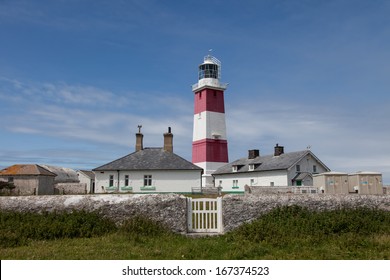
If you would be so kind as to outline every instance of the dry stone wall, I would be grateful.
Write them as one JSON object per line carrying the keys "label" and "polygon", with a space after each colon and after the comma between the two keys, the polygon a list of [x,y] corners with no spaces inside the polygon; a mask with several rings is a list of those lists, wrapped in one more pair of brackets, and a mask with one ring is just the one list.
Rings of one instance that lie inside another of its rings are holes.
{"label": "dry stone wall", "polygon": [[5,210],[25,212],[39,212],[68,211],[83,210],[89,212],[97,212],[119,224],[126,220],[136,216],[144,216],[161,223],[174,232],[183,233],[187,231],[186,210],[186,198],[178,195],[161,195],[153,194],[147,195],[103,194],[101,195],[74,195],[52,196],[38,196],[0,197],[0,210]]}
{"label": "dry stone wall", "polygon": [[224,196],[223,203],[223,216],[224,232],[230,231],[246,222],[253,220],[260,217],[275,208],[279,207],[296,205],[308,208],[314,211],[333,210],[344,208],[356,208],[360,207],[375,208],[390,211],[390,195],[338,195],[310,194],[280,194],[252,195],[247,194],[243,196],[231,195]]}
{"label": "dry stone wall", "polygon": [[[0,197],[0,210],[19,211],[23,212],[68,211],[80,210],[97,212],[119,224],[135,216],[145,216],[161,223],[173,231],[179,233],[187,233],[187,200],[185,196],[174,194],[101,194],[99,195],[71,195],[49,196],[30,196]],[[337,209],[346,207],[351,208],[364,207],[382,209],[390,211],[390,195],[354,195],[294,194],[264,194],[260,195],[247,194],[243,195],[224,195],[223,200],[223,218],[224,232],[230,231],[246,222],[249,222],[267,213],[277,207],[295,205],[303,206],[316,211]]]}
{"label": "dry stone wall", "polygon": [[85,183],[56,183],[54,186],[54,190],[55,194],[68,194],[66,195],[73,194],[86,194],[87,192],[87,184]]}

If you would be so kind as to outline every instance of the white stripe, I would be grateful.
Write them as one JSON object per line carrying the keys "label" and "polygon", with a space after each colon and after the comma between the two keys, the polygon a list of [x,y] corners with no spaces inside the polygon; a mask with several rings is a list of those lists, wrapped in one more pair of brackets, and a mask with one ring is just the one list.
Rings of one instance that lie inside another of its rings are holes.
{"label": "white stripe", "polygon": [[197,141],[207,139],[216,139],[227,140],[226,131],[225,113],[219,113],[215,112],[205,111],[194,115],[193,141]]}

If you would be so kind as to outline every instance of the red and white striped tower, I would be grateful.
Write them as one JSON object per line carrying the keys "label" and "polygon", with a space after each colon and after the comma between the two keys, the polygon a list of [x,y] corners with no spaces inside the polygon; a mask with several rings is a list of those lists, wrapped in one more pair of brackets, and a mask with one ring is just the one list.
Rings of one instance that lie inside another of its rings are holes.
{"label": "red and white striped tower", "polygon": [[195,95],[194,121],[193,132],[192,155],[192,162],[205,170],[202,178],[202,186],[211,187],[215,185],[211,174],[220,167],[228,163],[228,149],[226,131],[224,100],[224,91],[227,87],[227,83],[220,83],[221,73],[221,61],[210,55],[204,56],[204,62],[199,65],[199,77],[198,82],[191,87]]}

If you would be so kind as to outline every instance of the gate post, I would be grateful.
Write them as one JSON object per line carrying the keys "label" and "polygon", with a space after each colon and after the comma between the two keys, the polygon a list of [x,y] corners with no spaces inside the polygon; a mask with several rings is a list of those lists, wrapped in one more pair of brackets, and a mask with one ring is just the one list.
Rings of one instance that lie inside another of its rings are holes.
{"label": "gate post", "polygon": [[218,197],[217,198],[217,217],[218,229],[218,233],[223,233],[223,219],[222,215],[223,211],[222,204],[222,197],[220,196]]}

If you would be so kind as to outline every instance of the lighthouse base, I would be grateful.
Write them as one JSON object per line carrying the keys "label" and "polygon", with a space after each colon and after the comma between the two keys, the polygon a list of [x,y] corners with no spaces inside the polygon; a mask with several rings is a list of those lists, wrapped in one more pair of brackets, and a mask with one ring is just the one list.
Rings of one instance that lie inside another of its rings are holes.
{"label": "lighthouse base", "polygon": [[213,177],[212,174],[214,172],[218,169],[228,163],[225,162],[199,162],[194,164],[200,167],[204,170],[202,177],[202,187],[208,188],[217,187],[219,182],[215,182]]}

